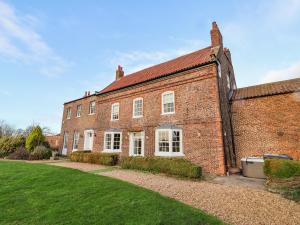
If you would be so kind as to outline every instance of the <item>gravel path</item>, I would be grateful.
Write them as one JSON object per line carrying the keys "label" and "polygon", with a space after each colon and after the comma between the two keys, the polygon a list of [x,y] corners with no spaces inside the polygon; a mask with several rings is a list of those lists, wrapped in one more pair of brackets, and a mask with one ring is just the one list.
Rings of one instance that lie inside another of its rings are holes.
{"label": "gravel path", "polygon": [[160,193],[161,194],[175,199],[214,215],[226,222],[235,225],[278,225],[300,225],[300,205],[292,201],[285,199],[279,195],[270,193],[266,191],[255,188],[251,188],[238,185],[229,185],[203,181],[196,181],[182,180],[166,176],[128,170],[114,169],[110,171],[106,171],[98,172],[107,167],[92,164],[68,162],[60,162],[48,164],[53,165],[68,167],[90,172],[93,171],[100,175],[111,177],[126,181]]}
{"label": "gravel path", "polygon": [[161,194],[183,202],[194,207],[199,208],[211,214],[215,215],[227,223],[239,225],[253,225],[257,224],[270,225],[300,225],[300,204],[291,201],[283,198],[279,195],[256,189],[237,186],[236,187],[202,181],[198,182],[185,180],[180,180],[173,178],[164,176],[126,170],[115,170],[113,171],[99,173],[102,175],[124,180],[157,192]]}

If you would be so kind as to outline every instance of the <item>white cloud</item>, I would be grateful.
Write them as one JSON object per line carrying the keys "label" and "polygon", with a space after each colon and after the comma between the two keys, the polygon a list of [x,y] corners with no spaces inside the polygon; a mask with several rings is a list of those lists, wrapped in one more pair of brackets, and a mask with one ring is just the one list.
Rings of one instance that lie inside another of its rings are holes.
{"label": "white cloud", "polygon": [[48,76],[56,76],[62,74],[71,64],[56,54],[53,49],[49,47],[39,34],[33,29],[33,24],[37,23],[37,19],[31,15],[22,15],[15,10],[14,7],[0,0],[0,55],[3,59],[32,65],[35,64],[40,68],[40,72]]}
{"label": "white cloud", "polygon": [[263,77],[261,81],[261,83],[272,82],[277,81],[290,79],[295,78],[299,78],[300,76],[300,61],[295,63],[294,63],[287,67],[288,68],[283,68],[276,70],[271,70],[266,73]]}
{"label": "white cloud", "polygon": [[114,58],[109,62],[114,66],[120,65],[124,67],[125,74],[128,74],[151,66],[177,57],[197,50],[205,47],[204,42],[200,40],[180,40],[180,42],[184,42],[186,46],[182,48],[170,50],[158,51],[142,51],[120,52],[116,52]]}

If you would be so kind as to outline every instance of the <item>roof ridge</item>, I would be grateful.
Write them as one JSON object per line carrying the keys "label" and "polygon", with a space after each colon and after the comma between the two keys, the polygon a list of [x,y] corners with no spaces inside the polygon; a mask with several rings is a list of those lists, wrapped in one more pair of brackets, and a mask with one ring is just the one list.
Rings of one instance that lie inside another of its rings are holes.
{"label": "roof ridge", "polygon": [[126,75],[119,79],[112,82],[104,88],[96,93],[101,94],[106,93],[124,88],[151,80],[168,75],[173,74],[177,72],[198,66],[212,61],[211,58],[211,46],[210,46],[188,53],[169,60],[143,69]]}
{"label": "roof ridge", "polygon": [[300,77],[298,78],[296,78],[284,80],[271,82],[261,84],[253,85],[245,87],[238,88],[237,90],[247,89],[250,88],[262,86],[272,85],[282,83],[290,82],[296,80],[294,81],[298,81],[299,80],[300,82]]}
{"label": "roof ridge", "polygon": [[211,48],[211,46],[210,46],[200,49],[197,50],[192,52],[186,53],[175,58],[156,64],[145,68],[134,72],[127,75],[125,74],[124,78],[125,77],[127,77],[135,74],[148,69],[168,63],[179,59],[193,54],[197,53],[197,52],[205,50]]}

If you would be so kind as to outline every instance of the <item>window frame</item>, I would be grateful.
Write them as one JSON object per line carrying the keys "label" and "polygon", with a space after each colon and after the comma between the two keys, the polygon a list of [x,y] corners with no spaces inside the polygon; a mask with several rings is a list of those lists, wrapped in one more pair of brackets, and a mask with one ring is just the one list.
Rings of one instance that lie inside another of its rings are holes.
{"label": "window frame", "polygon": [[[72,151],[78,151],[79,144],[80,134],[78,131],[75,131],[73,135],[73,142]],[[76,141],[75,136],[76,134],[78,137],[77,144],[77,148],[75,148],[75,139]]]}
{"label": "window frame", "polygon": [[[139,98],[135,98],[133,101],[133,118],[139,118],[143,117],[143,98],[141,97],[137,97]],[[135,115],[135,108],[136,110],[135,106],[135,102],[137,101],[141,101],[142,102],[141,107],[141,115]]]}
{"label": "window frame", "polygon": [[[122,152],[122,132],[104,132],[103,152],[110,153],[115,153]],[[120,145],[119,149],[115,149],[115,150],[113,149],[114,141],[114,134],[120,134]],[[111,135],[110,145],[110,149],[107,149],[106,146],[106,135],[109,134]]]}
{"label": "window frame", "polygon": [[63,145],[62,149],[66,149],[67,151],[68,145],[68,132],[64,132]]}
{"label": "window frame", "polygon": [[[89,114],[87,115],[94,115],[96,113],[96,101],[94,100],[92,101],[90,101],[89,104]],[[92,103],[94,103],[95,104],[94,107],[92,107]],[[93,113],[91,109],[93,108],[94,110],[94,111]]]}
{"label": "window frame", "polygon": [[[78,104],[80,105],[77,105],[76,110],[76,118],[82,117],[81,116],[82,108],[82,104]],[[77,109],[81,108],[80,109],[80,110]],[[79,115],[78,113],[79,111]]]}
{"label": "window frame", "polygon": [[[163,129],[160,128],[155,130],[155,156],[159,156],[174,157],[180,157],[184,156],[183,142],[183,138],[182,129],[173,129],[169,128]],[[169,145],[169,151],[167,152],[160,152],[159,149],[159,132],[162,131],[168,131],[168,135],[169,139],[168,141]],[[173,131],[175,131],[179,132],[180,144],[179,143],[180,151],[178,152],[173,152]]]}
{"label": "window frame", "polygon": [[[161,115],[166,115],[175,114],[175,92],[173,91],[165,91],[167,92],[163,92],[161,95]],[[172,95],[173,101],[173,112],[164,112],[164,96],[168,94],[172,94],[173,96]]]}
{"label": "window frame", "polygon": [[[120,105],[117,101],[117,103],[113,103],[111,106],[111,121],[118,121],[120,118]],[[116,119],[113,118],[114,114],[113,110],[114,106],[118,106],[118,110],[117,115],[118,113],[118,118]]]}
{"label": "window frame", "polygon": [[231,80],[230,73],[227,73],[226,77],[227,87],[229,90],[230,92],[231,88]]}
{"label": "window frame", "polygon": [[71,119],[72,114],[71,107],[68,107],[66,110],[66,119]]}

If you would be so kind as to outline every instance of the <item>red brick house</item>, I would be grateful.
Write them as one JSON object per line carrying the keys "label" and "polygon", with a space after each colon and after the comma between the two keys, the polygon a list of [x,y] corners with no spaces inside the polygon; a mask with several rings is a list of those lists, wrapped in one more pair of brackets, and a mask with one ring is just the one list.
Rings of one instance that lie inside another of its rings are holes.
{"label": "red brick house", "polygon": [[[211,46],[160,64],[142,70],[125,76],[122,67],[118,66],[116,73],[115,81],[102,90],[93,94],[87,93],[81,98],[65,103],[61,131],[62,154],[67,154],[77,150],[89,150],[101,152],[113,152],[118,153],[122,156],[145,156],[184,157],[194,163],[202,166],[206,172],[217,174],[224,174],[229,167],[236,167],[237,160],[235,155],[242,156],[236,153],[231,108],[233,99],[233,108],[235,107],[239,91],[237,91],[230,51],[223,47],[222,36],[216,23],[213,22],[211,32]],[[299,146],[294,149],[300,151]]]}

